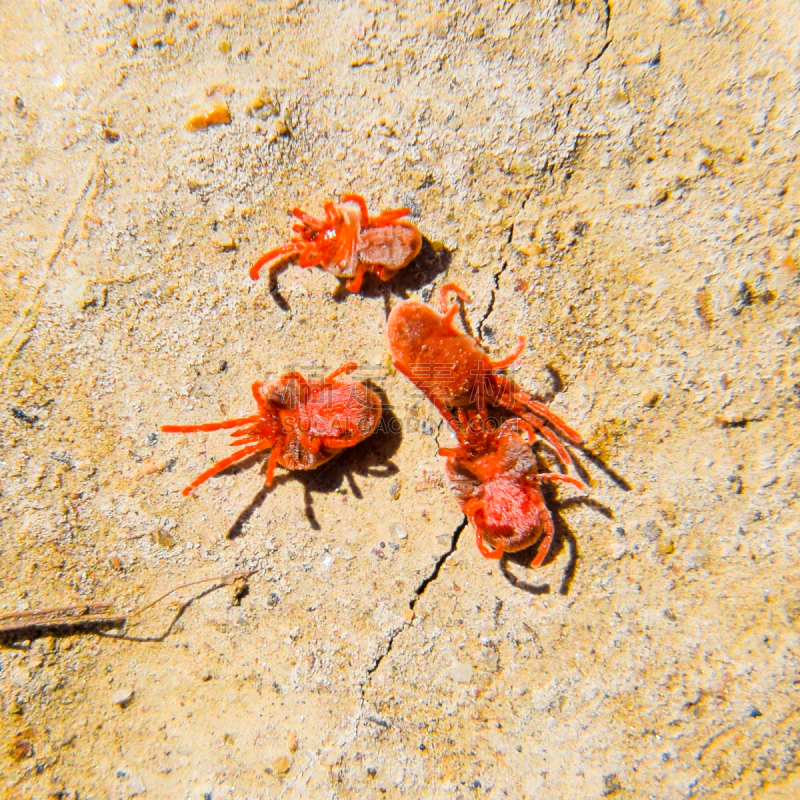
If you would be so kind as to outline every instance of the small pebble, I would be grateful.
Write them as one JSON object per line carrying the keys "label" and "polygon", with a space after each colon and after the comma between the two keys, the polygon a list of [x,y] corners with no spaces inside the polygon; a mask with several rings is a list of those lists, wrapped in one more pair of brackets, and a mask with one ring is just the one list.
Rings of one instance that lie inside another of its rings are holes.
{"label": "small pebble", "polygon": [[158,544],[162,546],[170,549],[176,545],[176,538],[168,531],[162,530],[158,532],[156,537]]}
{"label": "small pebble", "polygon": [[132,702],[135,693],[132,688],[124,688],[119,690],[112,695],[112,703],[121,707],[122,708],[126,708]]}
{"label": "small pebble", "polygon": [[457,662],[450,668],[450,677],[457,683],[469,683],[472,677],[473,669],[471,665]]}
{"label": "small pebble", "polygon": [[297,751],[298,747],[298,737],[296,732],[291,732],[288,738],[288,746],[289,750],[293,753]]}
{"label": "small pebble", "polygon": [[[186,128],[191,131],[203,130],[212,125],[227,124],[231,123],[231,118],[230,113],[226,105],[222,103],[217,103],[208,114],[199,114],[192,117],[186,122]],[[208,163],[208,158],[205,162]]]}
{"label": "small pebble", "polygon": [[234,240],[229,231],[225,228],[219,227],[215,233],[215,238],[218,245],[224,250],[235,249],[236,245]]}
{"label": "small pebble", "polygon": [[273,126],[273,134],[275,138],[289,134],[290,130],[286,120],[282,118],[279,118],[274,121]]}
{"label": "small pebble", "polygon": [[647,407],[654,407],[658,402],[661,396],[657,392],[651,389],[645,389],[640,396],[641,402]]}
{"label": "small pebble", "polygon": [[291,759],[286,756],[281,756],[275,760],[272,764],[272,770],[276,773],[280,774],[284,774],[288,772],[291,766]]}
{"label": "small pebble", "polygon": [[399,523],[395,523],[391,528],[390,532],[392,537],[398,539],[402,541],[406,540],[408,536],[407,532],[403,526]]}

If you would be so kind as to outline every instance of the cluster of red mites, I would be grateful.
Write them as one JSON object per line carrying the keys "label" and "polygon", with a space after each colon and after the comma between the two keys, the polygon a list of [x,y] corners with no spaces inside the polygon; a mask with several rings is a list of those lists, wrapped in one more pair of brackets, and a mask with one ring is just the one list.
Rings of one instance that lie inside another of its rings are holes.
{"label": "cluster of red mites", "polygon": [[[420,302],[406,301],[396,306],[388,318],[387,341],[395,367],[427,396],[455,432],[458,446],[438,450],[445,459],[445,472],[455,497],[476,530],[477,547],[486,558],[496,558],[537,545],[533,566],[544,563],[554,536],[553,520],[540,489],[544,482],[562,482],[585,491],[582,481],[560,472],[539,472],[537,458],[531,447],[538,433],[549,445],[565,468],[572,459],[559,437],[578,444],[580,435],[503,373],[524,349],[524,336],[509,357],[493,362],[477,342],[453,325],[459,306],[447,304],[450,291],[466,302],[468,295],[451,283],[440,288],[440,313]],[[253,416],[199,425],[162,427],[163,432],[195,432],[234,428],[232,445],[243,447],[204,472],[182,491],[185,495],[234,463],[260,451],[271,450],[266,472],[266,484],[271,485],[277,463],[290,470],[312,469],[369,436],[376,428],[382,415],[381,399],[363,383],[336,380],[358,368],[350,361],[321,380],[307,380],[297,371],[265,385],[258,381],[251,387],[259,412]],[[324,219],[317,219],[298,209],[293,209],[295,236],[286,244],[267,252],[250,269],[254,281],[265,264],[294,258],[301,267],[317,266],[344,280],[350,292],[359,292],[365,273],[372,272],[385,282],[419,255],[422,240],[416,226],[404,219],[410,209],[395,209],[370,218],[363,197],[346,194],[338,204],[326,203]],[[493,422],[488,410],[505,417],[502,423]]]}
{"label": "cluster of red mites", "polygon": [[[458,330],[453,323],[459,305],[447,305],[447,294],[452,291],[463,300],[469,300],[465,293],[451,283],[440,288],[440,313],[424,304],[410,300],[399,305],[389,315],[387,334],[389,348],[395,367],[417,386],[437,408],[459,439],[457,447],[438,450],[446,458],[445,471],[453,493],[476,530],[476,542],[481,553],[488,558],[500,558],[504,552],[517,552],[539,543],[533,565],[541,565],[548,554],[554,535],[553,521],[541,491],[542,482],[563,482],[585,490],[581,481],[561,473],[538,471],[537,459],[530,446],[538,432],[553,449],[564,466],[568,466],[572,460],[557,434],[576,444],[581,441],[580,435],[542,404],[521,389],[510,377],[499,372],[515,361],[526,344],[521,336],[514,351],[507,358],[494,362],[472,337]],[[487,412],[489,406],[510,417],[500,425],[494,425]]]}

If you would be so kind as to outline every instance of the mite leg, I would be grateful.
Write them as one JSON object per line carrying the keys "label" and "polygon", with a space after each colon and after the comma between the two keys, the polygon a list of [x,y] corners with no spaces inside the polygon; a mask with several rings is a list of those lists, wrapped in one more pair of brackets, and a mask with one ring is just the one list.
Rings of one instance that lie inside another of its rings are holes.
{"label": "mite leg", "polygon": [[519,356],[525,347],[526,341],[525,336],[519,335],[517,344],[511,354],[509,354],[506,358],[496,361],[489,361],[488,364],[490,370],[501,369],[510,366]]}
{"label": "mite leg", "polygon": [[582,436],[571,428],[545,405],[537,401],[517,386],[515,382],[492,374],[490,382],[495,393],[490,402],[506,408],[532,422],[530,415],[523,414],[522,410],[526,409],[535,415],[547,421],[566,438],[575,443],[582,443]]}
{"label": "mite leg", "polygon": [[298,432],[299,441],[303,448],[311,455],[316,455],[319,451],[323,441],[319,438],[311,438],[303,432]]}
{"label": "mite leg", "polygon": [[443,326],[453,333],[460,333],[453,325],[453,320],[459,309],[458,305],[454,303],[446,310],[442,319]]}
{"label": "mite leg", "polygon": [[350,374],[357,369],[359,365],[357,362],[349,361],[339,367],[332,372],[325,378],[324,383],[330,383],[337,377],[342,374]]}
{"label": "mite leg", "polygon": [[566,468],[572,463],[572,459],[569,453],[553,432],[548,428],[536,417],[526,412],[521,408],[510,407],[509,410],[520,415],[521,418],[541,433],[542,437],[547,441],[556,453],[559,459]]}
{"label": "mite leg", "polygon": [[321,221],[310,215],[298,208],[293,208],[291,214],[302,222],[305,226],[314,230],[322,230],[327,225],[327,220]]}
{"label": "mite leg", "polygon": [[286,256],[298,254],[300,251],[296,243],[289,243],[280,247],[274,249],[261,256],[250,269],[250,276],[252,280],[257,280],[259,276],[261,268],[267,263],[280,256]]}
{"label": "mite leg", "polygon": [[332,201],[327,201],[323,207],[326,213],[326,221],[319,226],[321,227],[326,227],[339,221],[341,217],[341,215]]}
{"label": "mite leg", "polygon": [[536,555],[530,566],[536,567],[541,566],[548,554],[554,537],[554,525],[549,511],[542,501],[541,511],[542,510],[542,518],[545,535],[538,546]]}
{"label": "mite leg", "polygon": [[364,198],[360,195],[354,194],[348,194],[341,197],[341,203],[352,202],[356,203],[359,206],[361,215],[361,226],[366,228],[370,223],[369,216]]}
{"label": "mite leg", "polygon": [[409,208],[401,208],[399,209],[391,210],[382,212],[377,216],[369,219],[367,223],[369,227],[386,227],[394,224],[403,217],[411,213]]}
{"label": "mite leg", "polygon": [[559,482],[566,483],[571,485],[582,491],[588,491],[588,487],[576,478],[558,473],[539,473],[534,476],[536,480],[540,481]]}
{"label": "mite leg", "polygon": [[514,390],[516,394],[515,400],[535,414],[549,422],[564,436],[572,442],[578,444],[582,442],[582,436],[576,431],[566,424],[561,418],[556,415],[545,405],[537,401],[528,394],[515,385]]}
{"label": "mite leg", "polygon": [[160,428],[164,432],[183,433],[200,432],[205,432],[238,427],[250,423],[254,423],[260,420],[259,416],[248,417],[228,420],[220,422],[185,426],[165,425]]}
{"label": "mite leg", "polygon": [[345,284],[346,288],[352,293],[356,293],[360,291],[366,269],[366,264],[363,262],[359,262],[356,268],[356,275],[351,279],[346,281]]}
{"label": "mite leg", "polygon": [[200,475],[188,486],[181,491],[184,496],[188,496],[195,489],[212,477],[225,469],[235,463],[258,451],[268,449],[273,446],[273,441],[271,441],[261,443],[244,448],[234,453],[216,464],[211,468]]}
{"label": "mite leg", "polygon": [[462,509],[469,519],[475,528],[476,534],[476,544],[480,552],[485,558],[494,559],[500,559],[504,551],[502,547],[498,545],[494,550],[488,548],[484,543],[484,533],[479,516],[482,518],[483,501],[474,496],[464,504]]}
{"label": "mite leg", "polygon": [[519,431],[520,429],[526,433],[529,443],[532,444],[535,439],[535,435],[533,427],[527,422],[521,418],[515,417],[504,422],[500,428],[500,432],[501,432],[507,429]]}
{"label": "mite leg", "polygon": [[280,377],[280,383],[287,384],[293,380],[297,381],[303,386],[307,385],[307,380],[301,373],[297,372],[291,372],[285,374]]}
{"label": "mite leg", "polygon": [[469,302],[470,298],[468,294],[454,283],[448,283],[439,288],[439,301],[440,311],[444,314],[447,310],[447,296],[449,292],[453,292],[455,294],[464,302]]}
{"label": "mite leg", "polygon": [[497,546],[495,550],[491,550],[483,543],[483,532],[480,528],[476,527],[476,543],[480,552],[485,558],[492,559],[500,559],[504,552],[502,546]]}
{"label": "mite leg", "polygon": [[265,485],[269,487],[273,484],[275,467],[276,467],[280,453],[280,448],[277,446],[273,447],[273,448],[268,461],[265,477]]}

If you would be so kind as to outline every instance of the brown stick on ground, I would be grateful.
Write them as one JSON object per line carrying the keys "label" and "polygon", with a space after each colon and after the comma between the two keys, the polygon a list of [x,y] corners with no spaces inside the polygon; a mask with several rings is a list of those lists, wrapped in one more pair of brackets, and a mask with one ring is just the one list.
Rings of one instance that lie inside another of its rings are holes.
{"label": "brown stick on ground", "polygon": [[199,584],[218,580],[221,586],[232,584],[236,580],[249,577],[255,571],[246,571],[207,578],[183,584],[173,588],[153,601],[131,612],[119,614],[115,612],[109,603],[83,604],[63,607],[17,612],[0,616],[0,643],[6,644],[31,639],[50,634],[61,635],[70,635],[83,632],[93,632],[123,628],[131,618],[149,609],[176,591]]}

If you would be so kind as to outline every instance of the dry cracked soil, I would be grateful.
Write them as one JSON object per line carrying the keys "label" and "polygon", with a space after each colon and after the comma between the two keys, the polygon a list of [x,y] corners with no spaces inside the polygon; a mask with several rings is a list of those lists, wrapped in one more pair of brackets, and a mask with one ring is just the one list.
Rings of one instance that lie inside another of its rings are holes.
{"label": "dry cracked soil", "polygon": [[[43,609],[104,603],[123,616],[182,585],[119,629],[35,630],[7,634],[0,649],[0,796],[7,798],[559,798],[792,798],[800,796],[800,596],[798,490],[800,290],[800,25],[796,0],[537,0],[530,2],[62,2],[22,0],[0,5],[0,613],[7,628]],[[589,493],[563,486],[546,493],[558,532],[552,555],[537,569],[524,554],[499,563],[480,556],[472,529],[445,485],[437,449],[453,440],[430,403],[390,365],[385,342],[386,314],[406,297],[428,301],[448,281],[470,293],[461,320],[495,358],[528,337],[513,377],[582,433],[586,444],[572,449]],[[263,458],[251,458],[184,497],[179,489],[229,451],[224,433],[167,434],[159,428],[252,414],[251,383],[293,369],[317,373],[355,359],[387,406],[381,431],[314,472],[279,472],[271,491],[264,490]],[[254,259],[289,236],[288,210],[297,205],[313,213],[347,192],[362,193],[373,211],[407,205],[426,242],[420,258],[387,284],[371,278],[351,297],[331,274],[290,264],[271,281],[247,276]]]}

